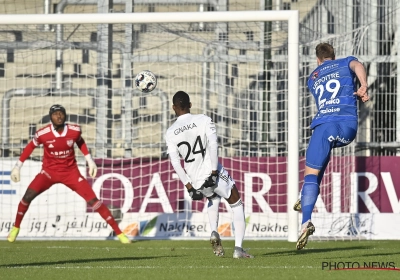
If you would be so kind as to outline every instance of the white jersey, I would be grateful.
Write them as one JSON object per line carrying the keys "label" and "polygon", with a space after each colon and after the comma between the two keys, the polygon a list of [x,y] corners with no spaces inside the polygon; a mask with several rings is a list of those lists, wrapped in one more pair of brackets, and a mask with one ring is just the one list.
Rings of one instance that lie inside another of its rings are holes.
{"label": "white jersey", "polygon": [[[178,117],[176,121],[166,132],[165,137],[171,162],[175,170],[183,184],[191,183],[195,189],[199,189],[207,178],[208,178],[213,170],[217,170],[218,166],[218,156],[217,151],[218,147],[216,131],[215,125],[212,120],[208,116],[201,114],[195,115],[188,113]],[[184,159],[184,169],[181,167],[180,158]]]}

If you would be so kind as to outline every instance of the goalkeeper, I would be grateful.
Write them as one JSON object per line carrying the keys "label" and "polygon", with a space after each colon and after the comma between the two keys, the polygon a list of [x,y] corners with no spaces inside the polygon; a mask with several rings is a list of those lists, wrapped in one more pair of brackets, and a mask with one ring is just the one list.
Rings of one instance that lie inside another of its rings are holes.
{"label": "goalkeeper", "polygon": [[52,123],[37,131],[32,141],[28,143],[11,173],[11,179],[15,182],[20,182],[20,170],[24,162],[31,154],[36,147],[43,145],[44,151],[42,169],[31,182],[26,191],[18,206],[15,222],[7,238],[9,242],[14,242],[19,234],[21,222],[30,205],[34,198],[57,183],[62,183],[82,197],[113,229],[121,243],[131,243],[131,241],[122,233],[108,208],[98,199],[85,178],[80,173],[78,169],[74,151],[75,142],[84,155],[88,164],[90,177],[95,178],[97,170],[97,166],[90,156],[88,149],[84,140],[81,136],[81,130],[79,125],[73,124],[66,124],[66,109],[62,106],[57,104],[52,106],[49,111],[49,116]]}
{"label": "goalkeeper", "polygon": [[[191,104],[189,96],[185,91],[178,91],[173,97],[173,109],[178,118],[172,126],[166,132],[165,137],[172,166],[178,175],[181,181],[186,187],[189,194],[193,200],[202,200],[205,196],[208,200],[208,213],[211,231],[210,240],[215,256],[224,256],[224,251],[220,237],[217,231],[219,212],[219,205],[222,197],[227,200],[232,209],[235,229],[235,245],[233,258],[254,258],[241,248],[245,232],[245,219],[243,205],[234,181],[229,175],[222,165],[218,163],[218,145],[215,125],[210,118],[202,114],[192,115],[190,112]],[[182,168],[180,161],[181,156],[184,160],[184,168]]]}

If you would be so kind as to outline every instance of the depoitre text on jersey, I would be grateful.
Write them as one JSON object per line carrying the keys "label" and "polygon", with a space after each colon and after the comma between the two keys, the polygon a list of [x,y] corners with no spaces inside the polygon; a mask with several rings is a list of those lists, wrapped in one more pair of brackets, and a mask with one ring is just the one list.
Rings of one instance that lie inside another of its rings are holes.
{"label": "depoitre text on jersey", "polygon": [[355,90],[355,74],[349,67],[350,62],[357,59],[351,56],[345,58],[325,61],[312,72],[308,80],[308,87],[314,98],[318,111],[311,124],[312,129],[319,124],[334,121],[340,121],[357,120],[357,98],[354,94]]}

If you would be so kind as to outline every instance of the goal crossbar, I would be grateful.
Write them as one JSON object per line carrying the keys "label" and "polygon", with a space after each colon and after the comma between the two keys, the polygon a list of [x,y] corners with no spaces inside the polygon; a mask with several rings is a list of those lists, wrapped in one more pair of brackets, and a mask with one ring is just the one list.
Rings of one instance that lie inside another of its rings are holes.
{"label": "goal crossbar", "polygon": [[[249,11],[203,12],[196,12],[144,13],[91,13],[79,14],[75,13],[67,14],[8,14],[0,16],[0,25],[19,24],[76,24],[78,17],[81,24],[95,24],[108,23],[112,24],[123,23],[176,23],[199,22],[234,22],[267,21],[287,21],[292,24],[298,26],[298,11]],[[294,31],[289,28],[290,38],[295,39]]]}

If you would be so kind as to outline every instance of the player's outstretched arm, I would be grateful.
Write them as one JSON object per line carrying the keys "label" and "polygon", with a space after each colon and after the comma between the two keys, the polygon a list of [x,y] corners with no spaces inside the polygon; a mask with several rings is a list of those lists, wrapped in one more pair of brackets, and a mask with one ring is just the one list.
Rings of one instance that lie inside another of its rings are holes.
{"label": "player's outstretched arm", "polygon": [[367,92],[368,88],[367,79],[367,75],[366,70],[363,64],[357,61],[354,60],[350,62],[350,67],[355,73],[361,84],[360,88],[354,94],[360,97],[363,102],[369,101],[369,97]]}
{"label": "player's outstretched arm", "polygon": [[81,151],[85,157],[86,161],[87,161],[89,169],[89,176],[93,178],[95,178],[97,173],[97,166],[95,162],[93,160],[90,154],[86,144],[83,138],[81,137],[76,143],[78,147]]}
{"label": "player's outstretched arm", "polygon": [[18,161],[15,165],[11,172],[11,180],[14,182],[19,182],[20,180],[20,170],[22,167],[24,162],[32,153],[36,146],[32,140],[31,142],[29,142],[23,151]]}

